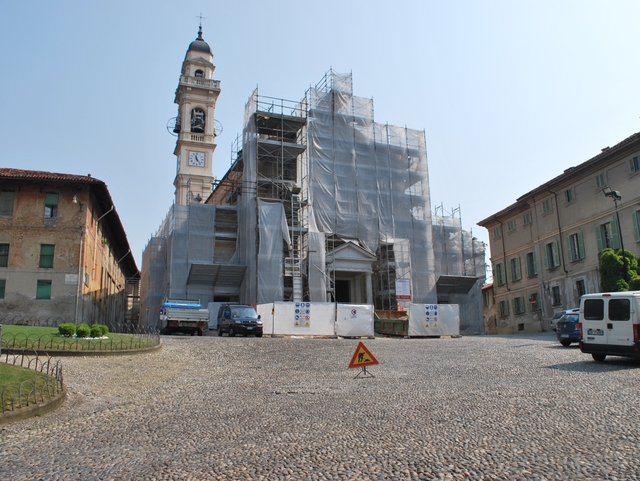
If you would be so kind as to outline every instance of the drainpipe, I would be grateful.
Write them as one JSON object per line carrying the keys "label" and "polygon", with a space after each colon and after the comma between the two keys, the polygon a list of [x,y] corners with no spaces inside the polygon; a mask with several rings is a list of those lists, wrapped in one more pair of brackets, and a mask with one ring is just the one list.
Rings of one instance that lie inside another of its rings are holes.
{"label": "drainpipe", "polygon": [[506,261],[506,249],[505,245],[504,236],[503,222],[494,217],[495,220],[500,223],[501,235],[502,244],[503,250],[503,262],[504,266],[505,284],[506,289],[510,292],[510,288],[508,282],[507,266]]}
{"label": "drainpipe", "polygon": [[78,263],[78,276],[76,294],[76,298],[74,318],[76,326],[78,325],[78,313],[80,296],[82,296],[82,280],[83,260],[84,234],[85,228],[83,227],[80,234],[79,262]]}
{"label": "drainpipe", "polygon": [[554,195],[555,206],[556,210],[557,221],[560,241],[559,240],[563,271],[564,271],[565,275],[568,275],[568,271],[566,268],[566,264],[564,255],[564,251],[562,231],[560,221],[559,211],[557,197],[557,193],[551,190],[548,183],[547,185],[547,190]]}

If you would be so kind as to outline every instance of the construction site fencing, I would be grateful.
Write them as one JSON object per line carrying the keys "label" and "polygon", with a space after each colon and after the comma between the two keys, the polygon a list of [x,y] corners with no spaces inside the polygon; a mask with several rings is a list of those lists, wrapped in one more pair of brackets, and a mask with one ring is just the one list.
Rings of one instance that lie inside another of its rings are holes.
{"label": "construction site fencing", "polygon": [[59,360],[54,360],[46,353],[25,354],[27,353],[16,354],[7,352],[0,355],[0,363],[34,370],[43,374],[34,381],[24,381],[18,384],[5,386],[0,392],[0,408],[2,413],[45,402],[63,391],[64,385],[62,365]]}

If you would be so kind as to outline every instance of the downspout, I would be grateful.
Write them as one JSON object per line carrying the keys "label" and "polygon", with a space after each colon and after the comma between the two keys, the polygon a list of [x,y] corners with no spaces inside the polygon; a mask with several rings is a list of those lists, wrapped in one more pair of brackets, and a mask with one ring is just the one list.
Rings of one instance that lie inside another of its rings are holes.
{"label": "downspout", "polygon": [[504,270],[505,280],[505,284],[506,290],[510,292],[510,288],[509,288],[507,271],[506,256],[506,249],[505,245],[504,236],[503,222],[497,219],[495,219],[496,221],[500,223],[501,235],[502,244],[503,250],[503,260]]}
{"label": "downspout", "polygon": [[83,227],[80,234],[79,262],[78,263],[78,277],[76,293],[76,298],[74,318],[76,326],[78,325],[78,318],[79,300],[81,295],[83,295],[81,291],[82,287],[83,254],[84,240],[84,235],[85,227]]}
{"label": "downspout", "polygon": [[568,275],[568,271],[566,268],[564,253],[564,248],[562,239],[563,239],[561,226],[560,221],[559,210],[557,198],[557,193],[551,190],[548,183],[547,186],[547,190],[554,195],[555,204],[557,220],[559,236],[560,250],[562,262],[563,272],[564,270],[565,275]]}

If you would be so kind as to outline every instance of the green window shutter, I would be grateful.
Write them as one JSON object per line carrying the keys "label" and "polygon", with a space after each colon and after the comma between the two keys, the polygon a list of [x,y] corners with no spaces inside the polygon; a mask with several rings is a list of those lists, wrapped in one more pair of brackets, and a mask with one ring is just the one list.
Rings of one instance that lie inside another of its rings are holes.
{"label": "green window shutter", "polygon": [[554,267],[556,267],[560,265],[560,259],[559,254],[558,243],[557,241],[553,241],[552,245],[553,255],[553,259]]}
{"label": "green window shutter", "polygon": [[520,257],[518,257],[517,256],[515,266],[516,264],[516,275],[518,280],[521,279],[522,275],[521,274],[521,266]]}
{"label": "green window shutter", "polygon": [[613,245],[616,250],[620,248],[619,234],[617,221],[613,220],[610,222],[612,233]]}
{"label": "green window shutter", "polygon": [[56,193],[46,193],[45,196],[45,205],[58,205],[58,194]]}
{"label": "green window shutter", "polygon": [[13,211],[14,192],[0,192],[0,215],[8,216],[12,215]]}
{"label": "green window shutter", "polygon": [[630,158],[630,171],[633,172],[636,170],[636,166],[635,161],[636,158],[632,158],[631,160]]}
{"label": "green window shutter", "polygon": [[584,245],[582,232],[577,232],[578,243],[579,259],[584,259],[585,257]]}
{"label": "green window shutter", "polygon": [[39,267],[44,268],[53,268],[53,263],[55,247],[54,245],[45,245],[41,245],[40,262]]}
{"label": "green window shutter", "polygon": [[573,258],[573,255],[571,243],[571,236],[567,236],[566,239],[567,251],[568,257],[571,262],[575,260],[577,260]]}
{"label": "green window shutter", "polygon": [[535,251],[532,252],[533,264],[533,271],[532,275],[537,275],[537,257]]}
{"label": "green window shutter", "polygon": [[640,228],[638,220],[638,216],[640,215],[640,211],[637,211],[632,213],[633,222],[634,226],[635,238],[636,242],[640,242]]}
{"label": "green window shutter", "polygon": [[602,239],[601,226],[596,226],[596,236],[597,240],[598,252],[602,252],[603,250],[603,243]]}
{"label": "green window shutter", "polygon": [[5,279],[0,279],[0,299],[4,299],[5,295],[6,281]]}
{"label": "green window shutter", "polygon": [[51,299],[51,280],[38,280],[37,282],[36,299]]}

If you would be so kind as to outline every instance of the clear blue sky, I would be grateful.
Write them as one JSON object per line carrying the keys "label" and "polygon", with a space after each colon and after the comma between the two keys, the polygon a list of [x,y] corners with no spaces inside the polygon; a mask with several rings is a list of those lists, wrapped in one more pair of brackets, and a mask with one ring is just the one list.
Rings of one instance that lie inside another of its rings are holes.
{"label": "clear blue sky", "polygon": [[212,48],[222,91],[215,114],[224,127],[214,158],[214,175],[221,176],[231,163],[231,143],[242,128],[244,104],[257,85],[261,94],[297,100],[331,68],[340,73],[353,72],[354,94],[374,99],[375,121],[426,130],[432,205],[443,205],[447,212],[459,206],[464,227],[486,243],[489,235],[475,223],[513,203],[517,197],[640,130],[640,2],[608,0],[419,0],[227,1],[111,0],[107,2],[0,0],[0,112],[1,166],[93,175],[107,183],[140,268],[143,248],[163,220],[174,198],[175,140],[164,126],[177,113],[173,99],[186,49],[197,36],[198,14],[202,11],[204,38]]}

